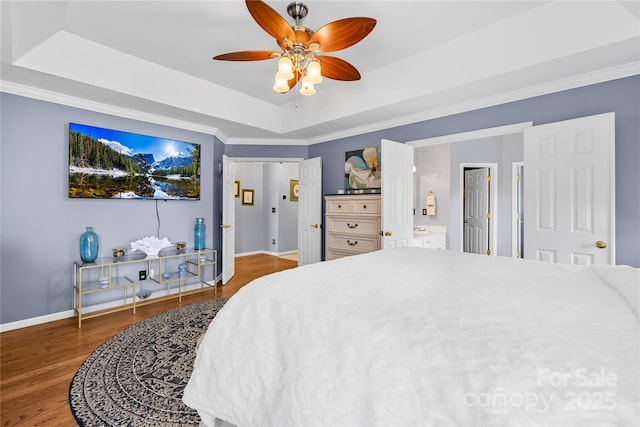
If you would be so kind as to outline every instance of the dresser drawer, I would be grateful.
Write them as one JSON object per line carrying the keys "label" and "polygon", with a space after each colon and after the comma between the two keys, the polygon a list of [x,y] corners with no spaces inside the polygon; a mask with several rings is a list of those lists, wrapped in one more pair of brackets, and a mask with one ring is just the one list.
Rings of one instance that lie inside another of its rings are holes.
{"label": "dresser drawer", "polygon": [[378,237],[350,235],[327,233],[327,246],[333,249],[358,253],[371,252],[379,249]]}
{"label": "dresser drawer", "polygon": [[331,216],[326,218],[327,222],[327,231],[330,232],[347,233],[352,234],[376,236],[380,233],[380,223],[378,218],[358,217],[345,217]]}
{"label": "dresser drawer", "polygon": [[327,200],[325,209],[327,214],[346,213],[353,213],[353,204],[351,200]]}
{"label": "dresser drawer", "polygon": [[370,200],[354,200],[352,209],[354,213],[363,214],[370,214],[379,215],[380,211],[380,200],[374,200],[368,199]]}

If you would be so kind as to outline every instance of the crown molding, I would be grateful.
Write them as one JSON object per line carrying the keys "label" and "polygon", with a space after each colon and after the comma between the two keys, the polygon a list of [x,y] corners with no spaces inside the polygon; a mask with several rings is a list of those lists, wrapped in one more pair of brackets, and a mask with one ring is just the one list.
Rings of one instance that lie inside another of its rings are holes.
{"label": "crown molding", "polygon": [[405,125],[489,107],[543,95],[554,93],[627,77],[640,74],[640,62],[636,61],[631,63],[566,78],[502,93],[497,95],[476,99],[466,102],[424,111],[401,117],[321,136],[309,139],[309,145],[321,143]]}
{"label": "crown molding", "polygon": [[0,79],[0,92],[4,92],[73,107],[177,128],[214,135],[224,144],[237,145],[312,145],[372,132],[438,118],[548,94],[618,79],[640,74],[640,61],[635,61],[630,63],[515,90],[448,106],[428,110],[364,126],[357,127],[308,139],[266,138],[238,138],[228,137],[218,128],[172,118],[106,104],[6,81]]}
{"label": "crown molding", "polygon": [[124,108],[59,93],[3,80],[0,80],[0,92],[3,92],[67,106],[116,116],[146,122],[192,131],[214,135],[222,140],[221,136],[227,138],[218,128],[181,120],[165,116],[158,115],[136,110]]}
{"label": "crown molding", "polygon": [[309,140],[305,139],[289,139],[267,138],[229,138],[226,144],[233,145],[286,145],[309,145]]}

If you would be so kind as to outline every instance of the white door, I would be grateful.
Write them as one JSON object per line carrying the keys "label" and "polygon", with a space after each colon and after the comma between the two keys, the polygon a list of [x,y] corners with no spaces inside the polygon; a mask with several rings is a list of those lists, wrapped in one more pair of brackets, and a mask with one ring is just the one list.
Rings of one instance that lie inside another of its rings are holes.
{"label": "white door", "polygon": [[463,252],[490,255],[489,248],[489,188],[490,182],[489,168],[482,168],[465,170],[464,174],[465,186],[464,212],[463,227]]}
{"label": "white door", "polygon": [[511,191],[512,202],[512,257],[520,258],[524,258],[523,236],[524,218],[524,162],[512,162],[512,193]]}
{"label": "white door", "polygon": [[413,146],[384,139],[381,142],[381,177],[382,209],[381,213],[382,231],[382,248],[389,248],[410,246],[413,236],[413,166],[414,150]]}
{"label": "white door", "polygon": [[322,233],[322,158],[319,157],[301,161],[299,165],[298,234],[298,266],[315,263],[321,261]]}
{"label": "white door", "polygon": [[614,243],[614,149],[614,112],[598,115],[528,128],[524,131],[525,193],[527,197],[524,202],[525,222],[524,240],[525,246],[524,257],[550,262],[573,264],[615,264]]}
{"label": "white door", "polygon": [[223,155],[223,179],[222,202],[222,222],[221,226],[222,230],[222,285],[226,284],[235,274],[235,162],[225,155]]}

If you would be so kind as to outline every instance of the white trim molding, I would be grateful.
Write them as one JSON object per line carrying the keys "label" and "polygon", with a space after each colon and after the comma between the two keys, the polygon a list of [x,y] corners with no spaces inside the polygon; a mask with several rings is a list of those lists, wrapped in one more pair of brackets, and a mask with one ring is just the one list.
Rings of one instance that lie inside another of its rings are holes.
{"label": "white trim molding", "polygon": [[640,74],[640,62],[635,61],[630,63],[523,88],[460,103],[418,112],[413,114],[377,122],[373,124],[347,129],[310,138],[236,138],[227,136],[218,128],[191,122],[92,101],[7,81],[0,79],[0,91],[50,102],[123,117],[214,135],[225,144],[246,145],[311,145],[424,121],[512,102],[534,97],[632,76]]}

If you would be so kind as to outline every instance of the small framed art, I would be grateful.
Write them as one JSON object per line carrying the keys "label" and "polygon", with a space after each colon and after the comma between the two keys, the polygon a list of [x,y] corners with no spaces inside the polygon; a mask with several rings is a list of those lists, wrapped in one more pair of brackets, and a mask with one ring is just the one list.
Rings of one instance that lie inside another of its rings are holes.
{"label": "small framed art", "polygon": [[295,202],[293,201],[298,201],[299,189],[298,179],[291,179],[290,182],[290,201]]}
{"label": "small framed art", "polygon": [[242,189],[242,205],[247,205],[251,206],[254,205],[254,190],[252,189]]}

